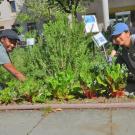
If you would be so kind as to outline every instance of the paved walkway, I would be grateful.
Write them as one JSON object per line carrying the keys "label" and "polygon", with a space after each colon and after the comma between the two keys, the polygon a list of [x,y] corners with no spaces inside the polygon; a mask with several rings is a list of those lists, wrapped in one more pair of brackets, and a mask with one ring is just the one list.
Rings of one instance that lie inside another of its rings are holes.
{"label": "paved walkway", "polygon": [[134,135],[135,133],[135,110],[133,109],[104,109],[100,110],[94,109],[75,109],[77,110],[67,109],[69,110],[65,110],[53,112],[46,116],[45,115],[45,111],[31,110],[9,111],[1,111],[0,114],[0,135]]}

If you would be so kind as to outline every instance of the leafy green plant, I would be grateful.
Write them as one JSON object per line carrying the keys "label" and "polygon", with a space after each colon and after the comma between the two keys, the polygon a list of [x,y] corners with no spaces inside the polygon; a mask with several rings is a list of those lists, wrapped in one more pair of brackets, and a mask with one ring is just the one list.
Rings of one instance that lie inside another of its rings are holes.
{"label": "leafy green plant", "polygon": [[[106,61],[101,48],[97,48],[93,49],[91,37],[91,34],[85,36],[83,32],[84,28],[84,25],[73,20],[72,24],[72,28],[69,26],[66,15],[59,12],[56,16],[55,21],[51,21],[47,24],[44,23],[43,34],[45,38],[45,42],[38,42],[36,45],[23,48],[17,47],[11,55],[12,61],[16,68],[21,71],[26,75],[28,79],[23,84],[13,79],[13,77],[3,69],[0,69],[1,76],[0,81],[7,87],[3,90],[6,92],[0,92],[0,103],[9,103],[13,101],[19,102],[26,101],[32,102],[34,103],[38,102],[43,103],[47,100],[50,100],[55,98],[61,100],[68,100],[74,98],[78,98],[83,97],[84,91],[93,92],[100,96],[110,96],[112,93],[125,87],[126,83],[126,79],[127,75],[125,66],[115,65],[116,64],[109,65]],[[34,37],[35,36],[34,32],[24,36],[28,37],[30,36]]]}
{"label": "leafy green plant", "polygon": [[13,91],[9,88],[5,88],[5,89],[0,91],[0,103],[2,104],[3,103],[8,104],[12,102],[13,102],[16,97],[17,93],[14,91]]}
{"label": "leafy green plant", "polygon": [[126,80],[128,75],[127,73],[127,69],[124,65],[120,66],[119,64],[114,64],[114,63],[111,65],[106,64],[103,71],[102,69],[98,75],[97,74],[96,80],[99,92],[100,91],[102,92],[100,93],[105,93],[111,96],[113,92],[120,91],[120,90],[124,90],[126,86]]}
{"label": "leafy green plant", "polygon": [[74,82],[73,83],[74,79],[73,73],[68,71],[69,72],[61,72],[55,75],[56,76],[51,76],[46,79],[47,85],[48,85],[48,89],[50,89],[51,90],[54,97],[54,98],[61,99],[69,99],[74,97],[74,96],[69,94],[71,94],[71,89]]}
{"label": "leafy green plant", "polygon": [[26,101],[33,102],[45,102],[47,99],[48,98],[51,96],[51,92],[50,92],[47,90],[45,85],[43,81],[39,80],[36,80],[36,81],[32,79],[30,79],[25,82],[26,83],[21,84],[17,92],[18,92],[19,97],[26,100]]}
{"label": "leafy green plant", "polygon": [[[39,80],[38,81],[30,78],[28,80],[23,83],[22,83],[18,81],[14,80],[7,82],[7,88],[5,88],[5,89],[1,91],[1,94],[5,95],[8,99],[9,96],[8,95],[6,94],[12,95],[14,94],[14,98],[13,96],[10,96],[10,101],[11,100],[12,101],[20,102],[24,101],[33,102],[39,102],[44,103],[50,96],[51,98],[51,92],[50,92],[47,90],[45,85],[43,81]],[[7,102],[6,100],[7,99],[3,97],[3,98],[0,99],[0,101],[4,102],[5,99],[5,103],[6,102]],[[5,93],[7,90],[7,94],[6,93]]]}
{"label": "leafy green plant", "polygon": [[58,14],[56,17],[57,21],[55,22],[51,22],[48,24],[44,25],[44,34],[46,38],[46,58],[48,69],[50,69],[49,72],[51,74],[56,73],[60,71],[64,71],[64,70],[69,68],[70,67],[77,75],[79,68],[80,70],[81,63],[85,55],[87,55],[87,45],[89,41],[89,39],[88,38],[84,36],[83,30],[84,28],[82,24],[78,24],[74,22],[73,27],[71,30],[67,21],[67,16],[66,16],[62,14]]}
{"label": "leafy green plant", "polygon": [[[51,77],[49,79],[51,78],[51,82],[54,86],[59,84],[59,79],[58,79],[61,73],[65,75],[67,75],[69,70],[74,73],[74,81],[76,85],[73,91],[78,89],[78,91],[80,91],[80,86],[78,82],[79,81],[78,79],[80,75],[80,73],[85,67],[89,68],[89,64],[84,63],[84,61],[88,63],[89,63],[90,59],[90,51],[91,51],[88,45],[91,40],[91,36],[85,36],[83,32],[84,28],[84,25],[82,24],[78,24],[78,23],[74,21],[72,25],[74,27],[71,29],[67,21],[67,16],[63,14],[57,14],[55,23],[50,21],[50,23],[49,24],[45,24],[44,27],[44,34],[46,38],[46,47],[45,45],[46,52],[45,50],[46,58],[46,63],[48,71],[47,71]],[[65,84],[65,88],[63,86],[63,92],[64,90],[65,89],[67,89]],[[79,94],[81,92],[77,93]],[[83,71],[86,72],[88,71]]]}

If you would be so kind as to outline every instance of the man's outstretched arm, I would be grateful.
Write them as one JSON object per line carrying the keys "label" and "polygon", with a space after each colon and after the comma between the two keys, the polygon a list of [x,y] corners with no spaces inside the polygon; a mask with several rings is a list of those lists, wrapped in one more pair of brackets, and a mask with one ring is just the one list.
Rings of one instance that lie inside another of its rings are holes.
{"label": "man's outstretched arm", "polygon": [[3,67],[13,75],[19,80],[21,81],[25,81],[26,79],[26,77],[20,72],[16,69],[12,63],[5,63],[7,64],[3,64]]}

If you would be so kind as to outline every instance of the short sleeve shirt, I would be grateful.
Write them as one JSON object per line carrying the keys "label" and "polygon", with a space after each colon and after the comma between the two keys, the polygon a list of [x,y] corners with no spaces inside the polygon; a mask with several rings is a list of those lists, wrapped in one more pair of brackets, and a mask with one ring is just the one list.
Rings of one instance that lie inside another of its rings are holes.
{"label": "short sleeve shirt", "polygon": [[0,44],[0,65],[6,64],[7,63],[11,63],[10,59],[6,50],[3,46],[4,45]]}

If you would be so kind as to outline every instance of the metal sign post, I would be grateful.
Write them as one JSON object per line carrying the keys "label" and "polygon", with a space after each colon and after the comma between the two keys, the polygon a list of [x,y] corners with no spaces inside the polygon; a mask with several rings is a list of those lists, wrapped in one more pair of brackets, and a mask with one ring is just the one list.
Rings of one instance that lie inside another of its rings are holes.
{"label": "metal sign post", "polygon": [[106,52],[105,47],[104,45],[108,42],[104,36],[100,31],[99,33],[94,35],[93,37],[92,35],[92,39],[98,48],[101,47],[103,47],[103,49],[105,56],[106,60],[108,60],[108,57]]}
{"label": "metal sign post", "polygon": [[103,47],[102,45],[105,56],[106,61],[108,61],[108,57],[106,51],[104,44]]}

